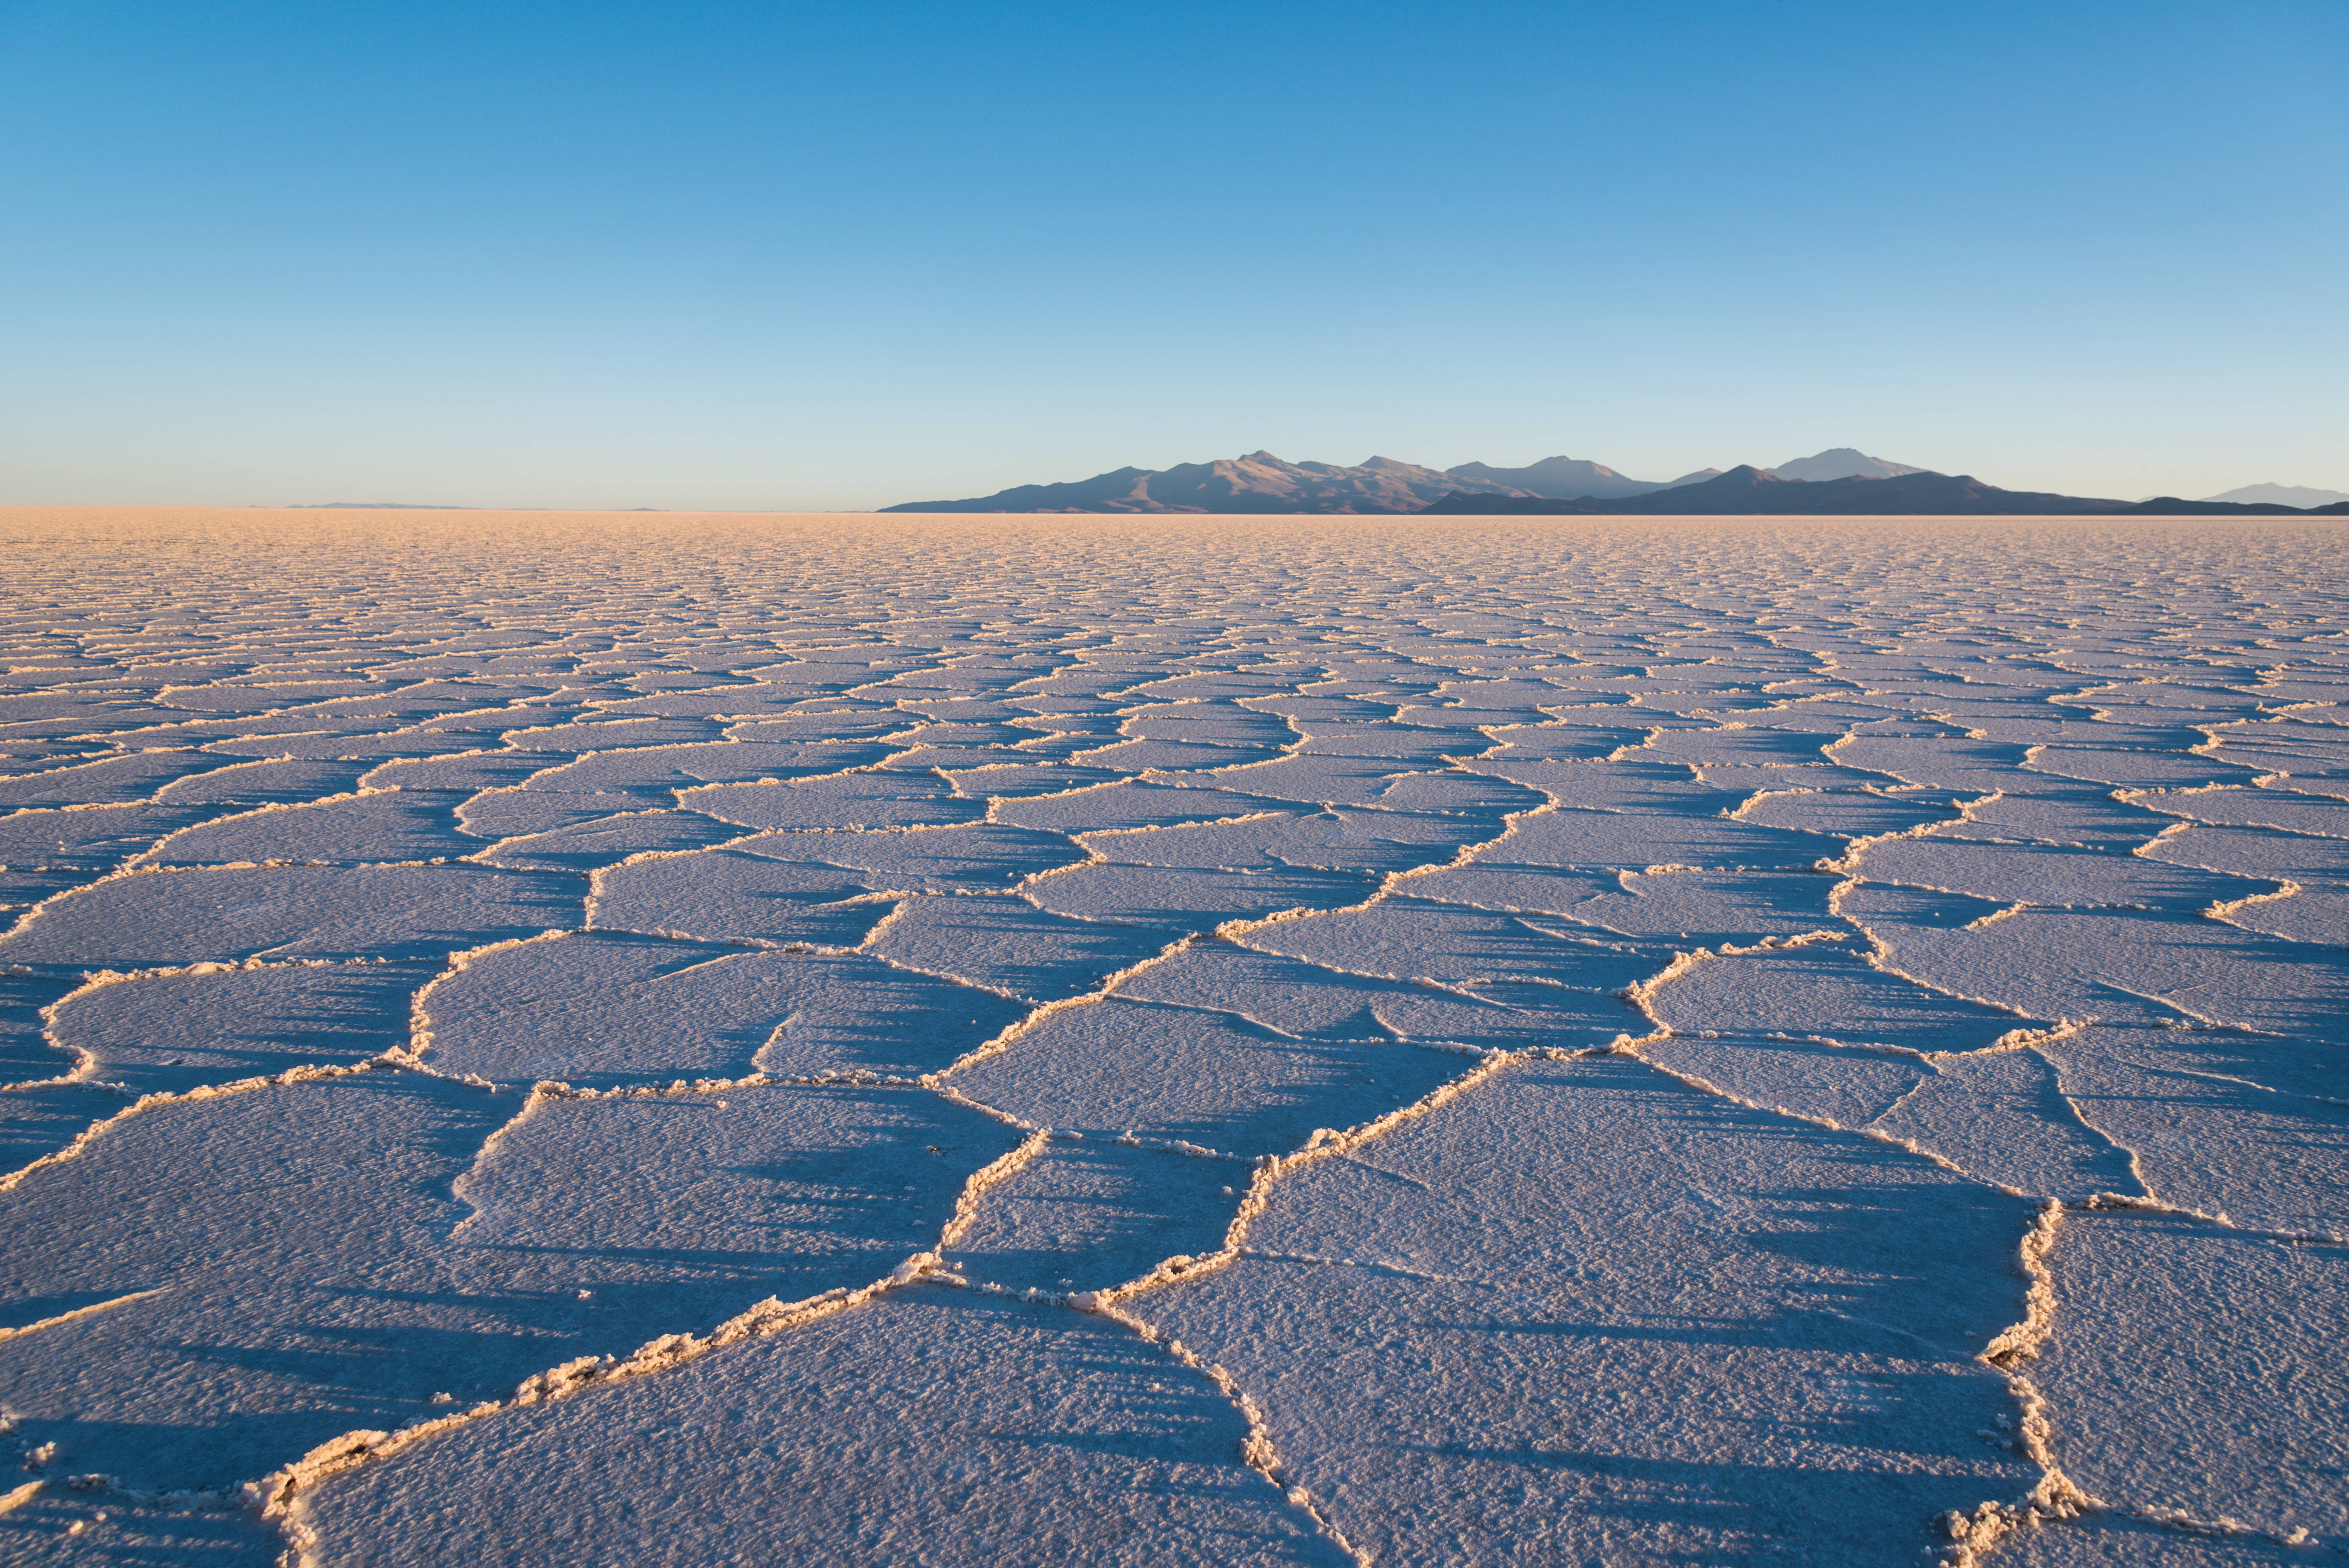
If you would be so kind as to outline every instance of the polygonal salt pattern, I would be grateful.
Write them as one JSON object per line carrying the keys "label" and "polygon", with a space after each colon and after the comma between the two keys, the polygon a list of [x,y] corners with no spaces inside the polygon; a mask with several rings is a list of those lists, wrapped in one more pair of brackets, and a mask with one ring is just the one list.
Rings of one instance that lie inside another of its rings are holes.
{"label": "polygonal salt pattern", "polygon": [[0,1555],[27,1563],[861,1562],[2281,1563],[2349,1551],[2339,1354],[2349,1216],[2349,756],[2340,541],[2299,523],[1525,520],[409,518],[390,546],[361,518],[38,516],[0,551],[0,1197],[12,1239],[0,1315]]}

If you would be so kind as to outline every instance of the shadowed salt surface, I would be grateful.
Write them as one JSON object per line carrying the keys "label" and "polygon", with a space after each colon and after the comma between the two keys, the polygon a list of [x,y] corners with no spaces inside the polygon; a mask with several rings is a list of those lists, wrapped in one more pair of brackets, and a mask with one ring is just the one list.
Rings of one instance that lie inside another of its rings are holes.
{"label": "shadowed salt surface", "polygon": [[0,512],[0,1202],[10,1212],[0,1324],[0,1558],[36,1563],[929,1562],[2261,1564],[2349,1553],[2349,665],[2338,533],[2303,521],[947,519],[46,512]]}
{"label": "shadowed salt surface", "polygon": [[625,1386],[598,1399],[563,1402],[476,1424],[440,1445],[414,1450],[318,1496],[301,1522],[317,1538],[314,1560],[330,1564],[605,1563],[623,1542],[626,1562],[685,1565],[715,1562],[916,1561],[925,1563],[1340,1563],[1347,1559],[1241,1460],[1245,1424],[1207,1378],[1167,1360],[1114,1324],[1065,1310],[916,1285],[754,1346]]}
{"label": "shadowed salt surface", "polygon": [[1508,1069],[1447,1114],[1414,1119],[1351,1158],[1322,1161],[1279,1186],[1233,1266],[1133,1300],[1127,1309],[1233,1371],[1267,1408],[1273,1440],[1348,1537],[1380,1561],[1866,1561],[1922,1518],[2027,1488],[2036,1477],[1994,1432],[2010,1394],[1973,1355],[2023,1312],[2023,1284],[2003,1265],[2030,1207],[1879,1144],[1789,1124],[1670,1084],[1629,1061],[1603,1057]]}

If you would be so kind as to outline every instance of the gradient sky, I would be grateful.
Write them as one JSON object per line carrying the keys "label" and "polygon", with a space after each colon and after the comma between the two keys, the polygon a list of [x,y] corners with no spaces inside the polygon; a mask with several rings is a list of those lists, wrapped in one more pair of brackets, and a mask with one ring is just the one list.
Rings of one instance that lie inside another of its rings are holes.
{"label": "gradient sky", "polygon": [[0,503],[252,503],[364,500],[573,507],[858,509],[1268,449],[1291,459],[1518,464],[1562,452],[1651,478],[1843,446],[2014,487],[2108,495],[2204,494],[2262,479],[2349,490],[2349,4],[2227,4],[1058,5],[162,4],[0,1]]}

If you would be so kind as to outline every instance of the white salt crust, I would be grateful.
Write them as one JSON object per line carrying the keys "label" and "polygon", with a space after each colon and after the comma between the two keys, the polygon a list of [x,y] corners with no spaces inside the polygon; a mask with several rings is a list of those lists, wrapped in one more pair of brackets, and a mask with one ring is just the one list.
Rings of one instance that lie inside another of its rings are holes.
{"label": "white salt crust", "polygon": [[0,1283],[1,1557],[27,1563],[1168,1562],[2275,1563],[2349,1553],[2344,1269],[2349,1267],[2349,734],[2341,542],[2321,525],[2013,520],[755,519],[17,512],[0,617],[0,1191],[16,1239]]}

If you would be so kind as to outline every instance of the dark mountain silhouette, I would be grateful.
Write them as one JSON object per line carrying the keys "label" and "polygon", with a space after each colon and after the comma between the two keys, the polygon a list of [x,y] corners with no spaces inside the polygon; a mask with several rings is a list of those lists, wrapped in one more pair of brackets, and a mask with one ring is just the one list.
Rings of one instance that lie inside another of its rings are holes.
{"label": "dark mountain silhouette", "polygon": [[2131,513],[2163,515],[2349,515],[2349,500],[2308,508],[2301,508],[2270,502],[2251,503],[2183,500],[2172,497],[2158,497],[2121,509]]}
{"label": "dark mountain silhouette", "polygon": [[2134,504],[2116,500],[2002,490],[1974,478],[1918,471],[1886,479],[1855,477],[1819,481],[1787,480],[1743,464],[1713,480],[1621,500],[1534,499],[1510,500],[1454,493],[1429,505],[1427,512],[1456,514],[1663,515],[1847,515],[2128,514],[2149,515],[2349,515],[2349,502],[2304,511],[2277,505],[2200,502],[2162,498]]}
{"label": "dark mountain silhouette", "polygon": [[[1706,468],[1667,482],[1639,480],[1599,463],[1560,456],[1519,469],[1499,469],[1480,462],[1462,465],[1444,470],[1456,478],[1475,480],[1479,484],[1511,487],[1554,499],[1621,499],[1683,487],[1721,477],[1723,469]],[[1794,480],[1826,481],[1847,478],[1886,479],[1930,471],[1873,457],[1851,448],[1837,448],[1760,471],[1774,478]]]}
{"label": "dark mountain silhouette", "polygon": [[1930,471],[1870,456],[1851,448],[1830,449],[1807,458],[1795,459],[1764,471],[1778,479],[1811,481],[1828,481],[1845,478],[1885,479]]}
{"label": "dark mountain silhouette", "polygon": [[1714,479],[1660,493],[1617,501],[1536,500],[1500,503],[1461,493],[1446,497],[1427,508],[1430,512],[1463,513],[1500,512],[1659,515],[1733,514],[1811,515],[2052,513],[2117,512],[2131,510],[2124,501],[2002,490],[1973,478],[1918,471],[1885,479],[1854,477],[1818,481],[1789,480],[1742,464]]}
{"label": "dark mountain silhouette", "polygon": [[983,511],[1100,511],[1164,510],[1148,504],[1147,483],[1154,472],[1127,466],[1079,481],[1013,487],[984,498],[901,504],[882,510],[895,512]]}
{"label": "dark mountain silhouette", "polygon": [[1261,449],[1240,458],[1155,470],[1124,468],[1079,482],[1017,487],[978,499],[907,503],[883,510],[893,512],[1076,511],[1081,512],[1413,513],[1447,494],[1464,491],[1505,500],[1538,499],[1526,490],[1468,479],[1376,456],[1353,468],[1316,462],[1290,463]]}
{"label": "dark mountain silhouette", "polygon": [[2349,502],[2303,509],[2271,502],[2193,501],[2166,496],[2134,504],[2118,500],[2003,490],[1975,478],[1907,468],[1846,448],[1828,450],[1771,470],[1744,464],[1725,472],[1707,469],[1665,484],[1636,480],[1596,462],[1558,456],[1515,469],[1472,462],[1443,471],[1378,456],[1351,467],[1309,461],[1291,463],[1262,450],[1234,459],[1151,470],[1129,466],[1073,482],[1019,486],[980,498],[905,503],[883,510],[892,512],[1110,512],[1730,515],[2012,514],[2342,515],[2349,512]]}
{"label": "dark mountain silhouette", "polygon": [[1592,498],[1613,499],[1650,493],[1715,477],[1720,469],[1703,469],[1665,483],[1635,480],[1594,461],[1555,456],[1521,469],[1500,469],[1476,461],[1445,469],[1452,478],[1490,487],[1512,488],[1539,496],[1561,499]]}

